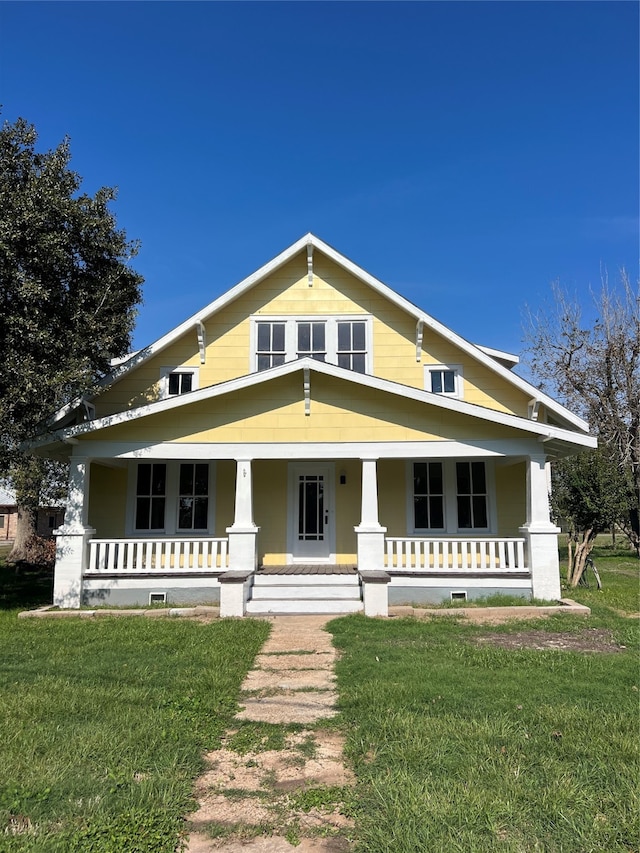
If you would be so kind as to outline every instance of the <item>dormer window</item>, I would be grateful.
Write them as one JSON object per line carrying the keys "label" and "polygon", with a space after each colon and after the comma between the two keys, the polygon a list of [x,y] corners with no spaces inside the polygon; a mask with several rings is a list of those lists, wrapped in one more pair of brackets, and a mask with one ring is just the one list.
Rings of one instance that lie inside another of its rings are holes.
{"label": "dormer window", "polygon": [[366,323],[361,321],[352,321],[344,322],[337,322],[338,337],[337,356],[339,366],[360,373],[366,373]]}
{"label": "dormer window", "polygon": [[319,322],[297,322],[297,357],[311,357],[316,360],[324,362],[326,358],[326,321]]}
{"label": "dormer window", "polygon": [[259,371],[267,369],[274,366],[284,364],[286,356],[285,339],[285,323],[281,322],[259,322],[257,325],[257,370]]}
{"label": "dormer window", "polygon": [[169,375],[168,380],[168,392],[169,396],[173,396],[190,392],[192,390],[193,382],[193,373],[189,372],[174,372]]}
{"label": "dormer window", "polygon": [[457,398],[462,398],[462,369],[460,365],[428,365],[425,369],[425,388],[435,394]]}
{"label": "dormer window", "polygon": [[372,372],[372,318],[368,316],[318,316],[265,318],[261,316],[252,318],[252,352],[251,371],[260,371],[301,358],[311,358],[363,374]]}
{"label": "dormer window", "polygon": [[161,398],[176,397],[190,392],[197,389],[199,384],[199,368],[185,368],[163,367],[161,369],[160,390]]}

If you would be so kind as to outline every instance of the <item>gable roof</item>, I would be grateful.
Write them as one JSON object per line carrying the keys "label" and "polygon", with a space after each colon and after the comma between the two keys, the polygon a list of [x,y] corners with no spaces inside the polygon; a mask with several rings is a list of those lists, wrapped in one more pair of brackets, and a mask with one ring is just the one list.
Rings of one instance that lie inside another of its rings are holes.
{"label": "gable roof", "polygon": [[[270,261],[157,340],[116,365],[100,384],[107,386],[115,382],[165,349],[186,333],[202,323],[249,290],[269,275],[303,251],[312,252],[317,250],[415,319],[417,324],[423,324],[526,394],[534,401],[538,401],[559,419],[581,431],[588,432],[588,423],[509,369],[518,361],[517,357],[494,349],[473,344],[454,332],[370,274],[313,234],[309,232]],[[60,421],[81,403],[79,399],[59,410],[52,420],[53,424]]]}
{"label": "gable roof", "polygon": [[430,406],[454,412],[529,433],[545,443],[552,442],[577,447],[596,447],[596,438],[558,427],[490,409],[460,400],[413,388],[388,380],[366,374],[360,374],[332,364],[322,362],[306,357],[256,373],[249,374],[184,394],[149,403],[134,409],[129,409],[91,421],[61,429],[43,437],[31,445],[34,449],[59,442],[76,443],[79,437],[156,414],[187,407],[191,404],[214,398],[220,398],[239,390],[253,387],[272,380],[299,372],[317,373],[341,379],[351,384],[373,389]]}

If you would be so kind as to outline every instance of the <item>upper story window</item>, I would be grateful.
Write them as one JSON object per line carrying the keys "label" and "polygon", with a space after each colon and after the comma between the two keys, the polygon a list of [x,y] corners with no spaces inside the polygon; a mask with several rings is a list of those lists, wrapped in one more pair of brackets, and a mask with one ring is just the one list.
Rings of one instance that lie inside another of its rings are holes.
{"label": "upper story window", "polygon": [[319,322],[297,322],[297,358],[308,356],[320,361],[324,362],[326,358],[326,324],[323,320]]}
{"label": "upper story window", "polygon": [[282,322],[257,322],[257,369],[262,370],[285,363],[286,356],[285,337],[286,325]]}
{"label": "upper story window", "polygon": [[425,369],[425,386],[427,390],[440,395],[462,398],[462,369],[460,365],[427,365]]}
{"label": "upper story window", "polygon": [[195,367],[187,367],[183,368],[171,367],[161,367],[160,392],[161,399],[177,396],[188,393],[198,388],[199,380],[199,369]]}
{"label": "upper story window", "polygon": [[366,324],[362,321],[341,321],[337,323],[338,337],[337,357],[339,366],[361,373],[366,373]]}
{"label": "upper story window", "polygon": [[355,317],[281,317],[273,318],[253,317],[252,322],[252,353],[251,370],[261,371],[305,356],[361,373],[372,373],[372,317],[359,315]]}

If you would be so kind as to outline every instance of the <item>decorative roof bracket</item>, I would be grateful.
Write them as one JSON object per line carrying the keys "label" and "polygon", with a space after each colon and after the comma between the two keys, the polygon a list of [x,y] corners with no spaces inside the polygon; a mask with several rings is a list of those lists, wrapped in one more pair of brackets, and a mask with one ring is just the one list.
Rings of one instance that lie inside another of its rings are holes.
{"label": "decorative roof bracket", "polygon": [[423,336],[424,326],[424,320],[418,320],[416,326],[416,361],[419,362],[421,361],[421,356]]}
{"label": "decorative roof bracket", "polygon": [[312,243],[307,243],[307,257],[308,279],[308,286],[311,287],[313,286],[313,279],[314,275],[313,270],[313,252],[314,248]]}
{"label": "decorative roof bracket", "polygon": [[200,359],[200,363],[204,365],[206,356],[205,354],[206,342],[206,331],[204,323],[200,320],[196,320],[196,328],[198,343]]}
{"label": "decorative roof bracket", "polygon": [[310,370],[308,366],[303,367],[303,386],[304,390],[305,412],[305,416],[310,416]]}
{"label": "decorative roof bracket", "polygon": [[533,398],[528,403],[528,412],[529,418],[533,421],[538,421],[539,413],[540,406],[541,402],[539,399]]}

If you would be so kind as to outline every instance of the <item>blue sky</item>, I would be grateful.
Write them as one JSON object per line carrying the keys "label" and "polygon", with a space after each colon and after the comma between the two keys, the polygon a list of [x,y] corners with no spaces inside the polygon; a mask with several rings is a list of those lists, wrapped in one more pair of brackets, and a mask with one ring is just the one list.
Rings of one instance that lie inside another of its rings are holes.
{"label": "blue sky", "polygon": [[556,278],[588,301],[589,286],[599,286],[601,268],[638,273],[639,4],[632,2],[179,2],[5,2],[0,2],[0,101],[4,120],[26,117],[38,128],[41,148],[51,148],[69,134],[74,166],[90,193],[102,185],[118,186],[120,195],[113,208],[119,225],[143,245],[133,265],[147,280],[133,345],[147,345],[310,231],[463,336],[475,342],[515,352],[522,350],[522,308],[544,303]]}

